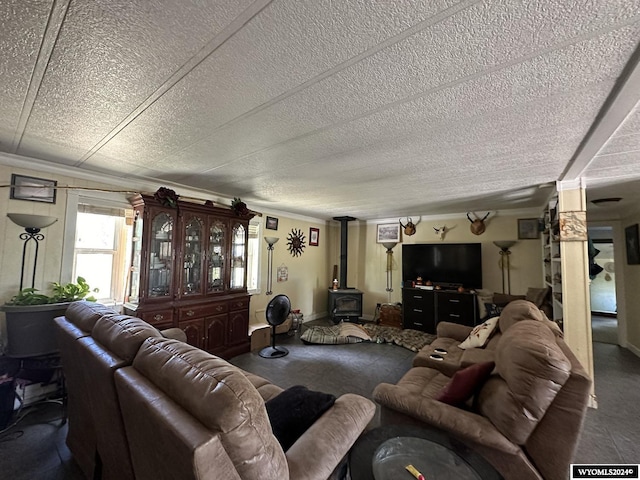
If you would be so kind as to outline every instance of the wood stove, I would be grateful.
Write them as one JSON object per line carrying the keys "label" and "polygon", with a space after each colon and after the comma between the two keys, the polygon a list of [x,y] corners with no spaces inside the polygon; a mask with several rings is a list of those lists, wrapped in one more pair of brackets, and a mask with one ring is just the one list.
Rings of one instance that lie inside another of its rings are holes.
{"label": "wood stove", "polygon": [[347,289],[329,290],[329,313],[334,323],[337,323],[343,320],[349,321],[354,320],[358,320],[362,315],[362,300],[363,292],[360,291],[354,288],[345,288]]}
{"label": "wood stove", "polygon": [[348,222],[356,219],[348,216],[346,217],[335,217],[333,219],[341,222],[340,266],[339,289],[329,289],[328,300],[328,313],[335,324],[343,320],[358,320],[362,315],[362,302],[363,292],[356,289],[347,287],[347,258]]}

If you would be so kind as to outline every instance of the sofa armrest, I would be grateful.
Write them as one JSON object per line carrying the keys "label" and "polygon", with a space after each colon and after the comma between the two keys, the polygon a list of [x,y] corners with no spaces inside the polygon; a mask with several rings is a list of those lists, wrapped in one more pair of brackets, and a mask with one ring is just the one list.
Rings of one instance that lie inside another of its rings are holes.
{"label": "sofa armrest", "polygon": [[442,321],[437,324],[436,329],[437,337],[443,337],[452,338],[461,342],[465,340],[469,335],[473,328],[468,326],[463,325],[451,322]]}
{"label": "sofa armrest", "polygon": [[162,336],[166,338],[178,340],[182,342],[186,343],[187,341],[186,333],[182,329],[178,328],[168,328],[160,332]]}
{"label": "sofa armrest", "polygon": [[392,384],[381,383],[374,389],[373,398],[384,407],[394,410],[450,433],[455,437],[507,453],[516,455],[519,451],[519,447],[512,443],[501,433],[496,428],[488,419],[476,413],[452,406],[433,399],[415,395],[403,388]]}
{"label": "sofa armrest", "polygon": [[375,412],[375,404],[366,398],[353,394],[344,394],[337,399],[334,405],[317,420],[285,453],[289,467],[289,478],[299,480],[326,480],[349,450],[372,418]]}

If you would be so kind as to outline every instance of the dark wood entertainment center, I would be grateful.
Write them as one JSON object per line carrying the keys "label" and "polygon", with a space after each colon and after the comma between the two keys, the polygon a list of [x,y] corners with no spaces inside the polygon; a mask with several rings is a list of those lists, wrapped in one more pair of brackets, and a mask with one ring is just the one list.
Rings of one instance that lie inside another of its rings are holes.
{"label": "dark wood entertainment center", "polygon": [[437,324],[442,321],[446,321],[474,327],[478,321],[477,294],[469,292],[459,292],[454,290],[410,288],[403,288],[402,292],[403,308],[403,328],[408,328],[423,331],[427,333],[435,334]]}

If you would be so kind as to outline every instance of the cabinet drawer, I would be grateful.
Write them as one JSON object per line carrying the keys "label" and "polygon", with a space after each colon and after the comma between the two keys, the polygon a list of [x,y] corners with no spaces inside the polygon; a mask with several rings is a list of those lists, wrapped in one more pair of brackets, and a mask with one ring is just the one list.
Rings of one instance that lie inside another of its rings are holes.
{"label": "cabinet drawer", "polygon": [[223,303],[222,303],[180,307],[178,310],[178,320],[182,321],[225,313],[228,311],[227,304]]}
{"label": "cabinet drawer", "polygon": [[422,304],[428,301],[433,298],[433,293],[425,293],[421,291],[413,291],[411,292],[405,292],[403,296],[403,300],[404,304]]}
{"label": "cabinet drawer", "polygon": [[474,297],[466,295],[444,294],[439,294],[437,303],[440,311],[445,312],[461,313],[466,312],[473,308]]}
{"label": "cabinet drawer", "polygon": [[249,298],[243,298],[239,299],[235,299],[231,301],[228,302],[230,312],[231,311],[235,311],[248,309],[249,305]]}
{"label": "cabinet drawer", "polygon": [[450,293],[439,293],[437,301],[437,313],[438,321],[447,321],[472,326],[475,324],[475,296],[462,294]]}
{"label": "cabinet drawer", "polygon": [[145,312],[140,315],[140,318],[146,322],[152,325],[169,324],[173,322],[173,309],[166,309],[164,310],[155,311],[149,312]]}
{"label": "cabinet drawer", "polygon": [[403,328],[410,329],[418,330],[426,332],[430,332],[432,329],[430,323],[425,319],[421,319],[417,318],[409,319],[405,317]]}

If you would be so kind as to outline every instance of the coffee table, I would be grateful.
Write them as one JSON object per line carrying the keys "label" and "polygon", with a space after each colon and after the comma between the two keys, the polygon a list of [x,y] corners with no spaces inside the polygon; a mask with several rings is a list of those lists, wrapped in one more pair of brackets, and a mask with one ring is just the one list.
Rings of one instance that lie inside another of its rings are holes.
{"label": "coffee table", "polygon": [[428,479],[445,480],[449,478],[459,480],[502,480],[501,476],[483,457],[461,442],[451,437],[445,432],[429,426],[389,425],[376,428],[368,432],[358,439],[352,448],[349,457],[349,470],[351,480],[411,480],[415,478],[404,468],[408,463],[413,465]]}

